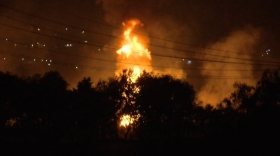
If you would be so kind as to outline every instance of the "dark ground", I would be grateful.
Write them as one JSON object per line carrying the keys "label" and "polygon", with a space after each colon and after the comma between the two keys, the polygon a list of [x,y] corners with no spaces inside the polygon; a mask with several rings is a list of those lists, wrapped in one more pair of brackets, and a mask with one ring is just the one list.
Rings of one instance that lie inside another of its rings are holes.
{"label": "dark ground", "polygon": [[279,144],[274,143],[269,141],[270,140],[260,142],[255,139],[252,139],[256,141],[246,140],[240,140],[233,142],[228,142],[223,140],[209,139],[196,139],[194,140],[148,140],[144,141],[106,140],[98,140],[93,141],[91,140],[87,140],[76,142],[53,143],[52,141],[45,141],[41,140],[40,142],[25,141],[11,142],[5,142],[2,151],[4,155],[113,155],[181,155],[224,155],[228,156],[253,155],[279,155],[280,151]]}

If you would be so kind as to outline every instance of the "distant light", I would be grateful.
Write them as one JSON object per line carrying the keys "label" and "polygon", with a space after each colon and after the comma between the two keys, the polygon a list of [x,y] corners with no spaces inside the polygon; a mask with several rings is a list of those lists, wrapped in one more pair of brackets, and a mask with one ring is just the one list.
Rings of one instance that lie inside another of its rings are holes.
{"label": "distant light", "polygon": [[55,36],[57,35],[56,33]]}
{"label": "distant light", "polygon": [[84,41],[86,43],[89,41]]}
{"label": "distant light", "polygon": [[100,49],[97,50],[100,51]]}
{"label": "distant light", "polygon": [[50,66],[50,63],[48,63],[48,66]]}
{"label": "distant light", "polygon": [[68,30],[66,27],[66,32]]}
{"label": "distant light", "polygon": [[45,60],[42,59],[41,61],[43,62]]}
{"label": "distant light", "polygon": [[263,58],[263,55],[262,56]]}
{"label": "distant light", "polygon": [[47,60],[46,61],[47,63]]}
{"label": "distant light", "polygon": [[36,59],[33,60],[36,61]]}
{"label": "distant light", "polygon": [[17,46],[17,44],[13,45],[16,46]]}
{"label": "distant light", "polygon": [[7,41],[8,41],[7,37],[6,40]]}
{"label": "distant light", "polygon": [[24,60],[24,58],[21,59]]}
{"label": "distant light", "polygon": [[182,59],[183,61],[185,60],[183,59]]}
{"label": "distant light", "polygon": [[40,28],[38,28],[38,31],[40,31]]}
{"label": "distant light", "polygon": [[188,64],[191,64],[193,62],[190,60],[189,59]]}
{"label": "distant light", "polygon": [[74,67],[77,69],[78,69],[78,66]]}
{"label": "distant light", "polygon": [[3,59],[6,60],[6,58]]}
{"label": "distant light", "polygon": [[52,62],[52,60],[49,61]]}
{"label": "distant light", "polygon": [[82,34],[84,34],[84,31],[82,31]]}
{"label": "distant light", "polygon": [[42,45],[45,46],[45,45],[46,44]]}
{"label": "distant light", "polygon": [[30,45],[33,47],[33,44]]}

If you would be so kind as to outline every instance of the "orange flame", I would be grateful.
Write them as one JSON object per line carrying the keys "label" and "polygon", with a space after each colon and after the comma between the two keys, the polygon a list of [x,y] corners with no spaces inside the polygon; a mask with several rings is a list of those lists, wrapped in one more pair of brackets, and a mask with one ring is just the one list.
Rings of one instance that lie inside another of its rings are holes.
{"label": "orange flame", "polygon": [[[118,65],[117,69],[116,74],[120,73],[123,69],[132,69],[133,71],[132,76],[128,79],[130,79],[132,83],[135,83],[138,78],[143,71],[143,70],[150,71],[152,70],[151,63],[151,55],[149,50],[140,42],[138,37],[136,36],[131,35],[131,33],[135,28],[136,26],[141,25],[140,21],[138,20],[131,20],[126,23],[122,23],[126,29],[123,34],[124,35],[124,39],[121,48],[115,52],[118,54]],[[138,117],[134,117],[129,115],[124,115],[120,117],[120,126],[125,127],[126,127],[135,122],[140,115],[138,113]],[[139,88],[135,88],[136,93],[138,90],[139,92]],[[122,63],[123,61],[128,62],[126,63]]]}
{"label": "orange flame", "polygon": [[137,79],[140,75],[143,70],[151,71],[153,69],[150,65],[151,57],[150,52],[139,40],[137,36],[135,36],[131,35],[131,33],[134,29],[136,26],[141,24],[140,21],[136,20],[131,20],[126,23],[122,23],[126,28],[125,32],[123,33],[124,37],[123,43],[121,48],[115,52],[119,55],[118,57],[118,61],[120,62],[124,61],[130,63],[124,64],[118,64],[118,70],[115,72],[119,73],[121,70],[126,69],[132,69],[133,71],[132,75],[130,78],[133,83],[136,82]]}

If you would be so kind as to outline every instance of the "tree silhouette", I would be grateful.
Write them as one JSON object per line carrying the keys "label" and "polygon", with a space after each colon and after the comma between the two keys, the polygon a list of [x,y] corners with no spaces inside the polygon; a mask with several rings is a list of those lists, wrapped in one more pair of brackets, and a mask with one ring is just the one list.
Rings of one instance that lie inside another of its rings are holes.
{"label": "tree silhouette", "polygon": [[135,103],[136,107],[134,108],[138,109],[141,116],[139,119],[139,128],[137,129],[142,136],[143,137],[153,138],[154,137],[165,138],[165,137],[169,138],[172,136],[184,136],[186,131],[188,130],[188,125],[191,121],[191,114],[193,109],[195,105],[195,92],[192,86],[188,83],[174,78],[168,75],[153,75],[150,73],[145,72],[138,78],[137,85],[139,86],[140,90]]}
{"label": "tree silhouette", "polygon": [[83,138],[83,139],[90,138],[94,138],[98,136],[98,119],[100,118],[99,107],[98,109],[99,103],[99,102],[97,98],[97,94],[94,88],[93,89],[91,78],[87,77],[89,78],[84,78],[80,81],[78,82],[77,86],[77,90],[73,89],[74,97],[73,113],[75,117],[75,123],[78,130],[79,135],[80,139]]}
{"label": "tree silhouette", "polygon": [[1,85],[0,89],[1,99],[0,97],[1,113],[1,127],[3,128],[5,127],[5,123],[8,119],[12,119],[20,117],[24,114],[24,105],[26,97],[25,96],[25,90],[24,90],[26,86],[23,80],[18,77],[7,72],[7,73],[0,72],[0,85]]}
{"label": "tree silhouette", "polygon": [[[161,75],[145,72],[134,82],[130,79],[133,74],[133,70],[125,70],[118,75],[105,80],[101,80],[94,85],[90,77],[85,77],[77,83],[77,88],[67,91],[67,83],[61,75],[55,71],[46,72],[43,76],[36,74],[30,77],[21,77],[7,73],[0,72],[0,86],[1,138],[7,145],[18,146],[24,148],[39,145],[52,148],[69,147],[75,147],[75,150],[85,150],[84,146],[99,148],[111,154],[124,149],[143,151],[140,145],[144,145],[150,149],[162,149],[155,151],[160,152],[186,151],[185,147],[198,151],[203,147],[208,150],[213,149],[218,145],[221,149],[219,153],[236,155],[235,150],[250,151],[260,149],[276,152],[280,143],[280,110],[279,106],[280,100],[280,79],[279,70],[266,70],[256,86],[252,86],[242,83],[235,83],[233,92],[216,107],[209,105],[204,106],[197,102],[196,93],[191,84],[184,80],[177,79],[169,75]],[[120,120],[124,114],[134,118],[134,122],[124,126],[120,126]],[[101,143],[93,146],[94,142]]]}
{"label": "tree silhouette", "polygon": [[77,86],[78,92],[91,92],[93,90],[92,85],[91,78],[89,77],[87,78],[83,78],[83,80],[79,81]]}
{"label": "tree silhouette", "polygon": [[263,74],[263,75],[260,81],[258,81],[256,88],[256,95],[258,99],[258,105],[262,105],[260,106],[263,107],[263,109],[269,109],[269,111],[278,110],[280,105],[280,74],[279,70],[266,70]]}
{"label": "tree silhouette", "polygon": [[224,105],[219,105],[221,108],[224,107],[224,109],[230,109],[237,110],[242,113],[250,113],[256,109],[256,103],[254,95],[255,95],[255,87],[246,85],[247,84],[235,83],[233,86],[235,90],[234,91],[227,99],[226,97],[222,103],[224,103]]}
{"label": "tree silhouette", "polygon": [[99,105],[98,105],[100,117],[99,119],[103,138],[107,137],[112,138],[118,139],[119,138],[118,131],[118,121],[119,119],[117,114],[116,113],[121,109],[122,105],[123,98],[122,95],[123,91],[123,87],[120,85],[120,81],[119,77],[113,77],[115,78],[110,78],[106,81],[100,81],[96,84],[95,89],[97,93],[98,97]]}

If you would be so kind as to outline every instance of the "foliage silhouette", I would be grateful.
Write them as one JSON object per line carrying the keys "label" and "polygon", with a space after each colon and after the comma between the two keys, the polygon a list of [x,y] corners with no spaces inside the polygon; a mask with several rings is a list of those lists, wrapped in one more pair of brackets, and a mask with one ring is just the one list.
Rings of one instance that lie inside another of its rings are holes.
{"label": "foliage silhouette", "polygon": [[158,138],[164,137],[169,138],[173,136],[179,137],[183,137],[185,132],[188,131],[188,126],[191,122],[191,116],[193,109],[195,106],[195,98],[196,100],[195,92],[193,88],[190,84],[186,82],[172,77],[168,75],[154,75],[151,73],[144,72],[137,81],[137,85],[140,89],[139,95],[138,93],[137,96],[134,108],[138,111],[141,116],[139,119],[139,123],[138,134],[143,135],[140,137],[154,137]]}
{"label": "foliage silhouette", "polygon": [[[113,77],[93,83],[90,77],[86,77],[77,83],[77,87],[71,90],[67,89],[67,81],[56,71],[47,72],[43,76],[36,74],[30,77],[19,77],[10,73],[0,72],[0,88],[1,138],[7,147],[31,147],[36,146],[56,148],[61,147],[73,147],[73,150],[91,149],[96,142],[100,143],[93,149],[113,155],[116,151],[121,153],[123,148],[131,149],[147,155],[151,150],[157,149],[158,154],[164,154],[165,151],[189,154],[193,152],[201,151],[201,145],[206,149],[204,154],[218,147],[222,148],[217,153],[232,155],[252,154],[252,150],[257,153],[270,151],[279,154],[278,145],[280,145],[280,107],[280,79],[279,70],[266,70],[261,78],[255,86],[239,83],[232,84],[235,90],[216,107],[209,105],[204,106],[198,102],[193,86],[184,80],[177,79],[169,75],[157,75],[153,73],[144,72],[134,83],[130,78],[133,73],[133,70],[125,70],[121,73]],[[135,118],[134,122],[125,127],[120,125],[120,119],[124,114]],[[149,149],[147,153],[143,153],[142,147]],[[243,151],[251,151],[247,153]]]}

